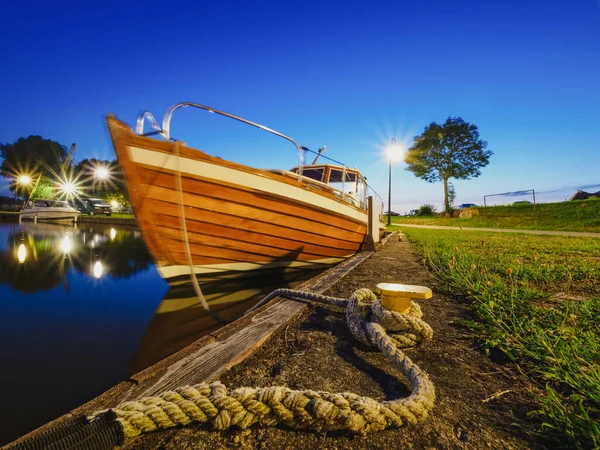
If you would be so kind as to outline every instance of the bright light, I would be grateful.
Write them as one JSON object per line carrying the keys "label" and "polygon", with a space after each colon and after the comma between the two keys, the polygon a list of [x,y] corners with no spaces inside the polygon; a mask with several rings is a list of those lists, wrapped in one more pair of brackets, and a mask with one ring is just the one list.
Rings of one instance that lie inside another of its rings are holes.
{"label": "bright light", "polygon": [[95,174],[97,178],[102,179],[106,179],[108,176],[108,169],[105,167],[97,167],[95,170]]}
{"label": "bright light", "polygon": [[104,269],[103,265],[101,261],[97,261],[94,263],[93,270],[93,276],[98,279],[102,277],[104,270]]}
{"label": "bright light", "polygon": [[74,183],[70,182],[63,182],[61,186],[61,191],[68,196],[68,195],[72,195],[76,193],[77,189]]}
{"label": "bright light", "polygon": [[60,245],[60,247],[63,252],[63,253],[67,254],[71,251],[72,247],[72,241],[70,237],[71,236],[66,236],[61,240]]}
{"label": "bright light", "polygon": [[110,203],[110,206],[115,209],[119,207],[119,205],[117,201],[116,200],[112,200]]}
{"label": "bright light", "polygon": [[405,160],[407,149],[406,145],[404,143],[398,142],[397,143],[395,139],[391,139],[393,140],[387,148],[386,152],[389,160],[393,162],[401,162]]}
{"label": "bright light", "polygon": [[113,241],[115,239],[116,235],[116,230],[113,228],[111,228],[110,231],[110,240]]}
{"label": "bright light", "polygon": [[26,175],[23,175],[18,177],[18,182],[23,185],[27,185],[31,183],[31,179],[30,176]]}
{"label": "bright light", "polygon": [[26,259],[27,253],[26,249],[25,244],[21,243],[18,248],[17,256],[18,258],[19,263],[24,263]]}

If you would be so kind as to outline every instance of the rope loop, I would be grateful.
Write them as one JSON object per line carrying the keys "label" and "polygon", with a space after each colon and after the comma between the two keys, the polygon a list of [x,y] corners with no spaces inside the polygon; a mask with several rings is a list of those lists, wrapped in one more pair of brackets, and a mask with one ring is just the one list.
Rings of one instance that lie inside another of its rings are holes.
{"label": "rope loop", "polygon": [[[233,427],[245,429],[254,425],[267,426],[284,425],[293,428],[307,428],[317,430],[347,430],[352,433],[365,434],[391,427],[400,427],[407,423],[414,424],[425,419],[435,402],[435,388],[425,372],[402,352],[401,348],[411,347],[432,338],[433,332],[430,326],[421,319],[422,311],[414,301],[409,314],[402,314],[385,309],[372,291],[363,288],[355,291],[349,300],[289,289],[277,290],[278,294],[295,299],[346,307],[347,324],[352,334],[358,341],[378,349],[387,356],[412,385],[412,391],[409,397],[381,402],[349,392],[336,393],[308,390],[292,390],[283,386],[259,387],[242,387],[229,391],[221,382],[203,383],[192,386],[185,386],[150,397],[124,403],[113,409],[126,436],[136,436],[144,432],[187,425],[191,423],[210,424],[215,430],[224,430]],[[90,421],[104,411],[100,411],[91,416]],[[273,298],[273,293],[266,298]]]}

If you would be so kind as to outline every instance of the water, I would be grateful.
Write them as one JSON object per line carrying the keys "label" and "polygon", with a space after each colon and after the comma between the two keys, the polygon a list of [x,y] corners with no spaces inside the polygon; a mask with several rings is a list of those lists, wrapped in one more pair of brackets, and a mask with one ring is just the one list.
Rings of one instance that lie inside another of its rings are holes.
{"label": "water", "polygon": [[5,412],[10,410],[9,425],[0,427],[0,446],[67,412],[138,372],[242,315],[253,304],[278,287],[292,287],[316,275],[318,271],[290,272],[281,270],[236,276],[207,277],[199,281],[211,307],[212,315],[206,314],[199,304],[190,285],[183,282],[170,285],[159,276],[138,230],[134,228],[88,224],[73,226],[43,223],[0,223],[0,367],[0,394]]}

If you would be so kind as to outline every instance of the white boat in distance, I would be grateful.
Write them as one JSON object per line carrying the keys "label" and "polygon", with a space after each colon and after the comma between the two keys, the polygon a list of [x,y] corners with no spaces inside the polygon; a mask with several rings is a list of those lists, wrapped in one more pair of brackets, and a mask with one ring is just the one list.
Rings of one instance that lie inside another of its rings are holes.
{"label": "white boat in distance", "polygon": [[20,214],[20,220],[54,221],[72,221],[77,222],[77,219],[80,213],[67,202],[59,200],[47,200],[39,199],[37,200],[31,200],[26,203]]}

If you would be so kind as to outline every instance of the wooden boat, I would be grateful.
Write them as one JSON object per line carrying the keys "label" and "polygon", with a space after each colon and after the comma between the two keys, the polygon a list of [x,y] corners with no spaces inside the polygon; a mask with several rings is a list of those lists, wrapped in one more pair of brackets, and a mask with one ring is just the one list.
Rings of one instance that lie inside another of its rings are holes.
{"label": "wooden boat", "polygon": [[[188,147],[168,136],[172,112],[180,107],[193,106],[255,126],[291,141],[296,147],[302,163],[302,156],[307,149],[298,145],[293,139],[266,127],[215,109],[192,103],[183,103],[172,107],[166,114],[160,129],[149,112],[144,112],[137,121],[136,133],[126,124],[111,116],[106,119],[116,153],[124,174],[133,208],[146,242],[163,277],[168,279],[193,273],[202,274],[229,271],[243,271],[277,267],[302,267],[311,268],[338,263],[361,250],[367,240],[367,184],[360,171],[338,164],[301,164],[290,170],[262,170],[228,161]],[[150,119],[154,131],[143,135],[144,121]],[[151,136],[161,135],[163,140]]]}
{"label": "wooden boat", "polygon": [[39,199],[37,200],[29,200],[24,206],[20,214],[20,220],[53,221],[72,221],[76,222],[79,215],[79,212],[66,201],[54,200],[47,200]]}

